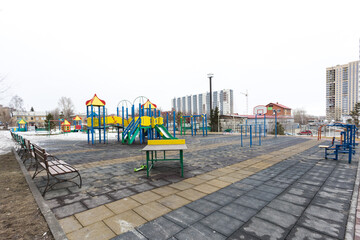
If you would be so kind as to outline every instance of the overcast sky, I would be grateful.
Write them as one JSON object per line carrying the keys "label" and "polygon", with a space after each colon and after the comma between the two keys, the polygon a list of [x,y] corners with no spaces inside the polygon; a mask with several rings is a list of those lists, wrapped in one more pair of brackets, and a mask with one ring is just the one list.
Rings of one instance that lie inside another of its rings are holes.
{"label": "overcast sky", "polygon": [[132,101],[138,96],[145,96],[164,110],[170,110],[172,98],[209,91],[208,73],[213,73],[213,90],[234,89],[235,111],[241,114],[246,112],[246,97],[240,93],[249,92],[249,113],[255,105],[265,105],[270,102],[278,102],[293,109],[301,108],[314,115],[325,115],[325,91],[326,67],[359,60],[360,16],[360,0],[346,1],[273,1],[209,1],[168,1],[28,1],[0,0],[0,75],[6,75],[5,84],[11,88],[1,97],[0,104],[7,105],[13,95],[21,96],[28,111],[32,106],[36,110],[47,111],[56,108],[61,97],[71,97],[77,112],[86,112],[85,102],[96,94],[107,103],[108,113],[115,113],[117,104],[124,99]]}

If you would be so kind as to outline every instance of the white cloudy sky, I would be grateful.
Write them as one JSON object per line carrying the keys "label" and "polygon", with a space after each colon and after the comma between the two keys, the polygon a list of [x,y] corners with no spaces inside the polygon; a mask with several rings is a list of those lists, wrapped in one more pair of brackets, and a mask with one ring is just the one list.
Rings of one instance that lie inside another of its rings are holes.
{"label": "white cloudy sky", "polygon": [[249,109],[256,105],[277,102],[293,108],[304,108],[309,114],[325,115],[325,79],[326,67],[359,60],[360,19],[360,1],[320,1],[261,0],[255,1],[193,1],[60,1],[28,1],[0,0],[0,75],[6,75],[5,84],[11,88],[1,97],[0,104],[7,105],[11,97],[17,94],[22,98],[28,111],[32,105],[36,110],[51,110],[55,108],[60,97],[65,96],[72,99],[78,112],[85,112],[85,102],[95,94],[106,101],[109,112],[115,112],[119,100],[127,99],[131,101],[140,95],[145,96],[165,110],[171,109],[171,98],[209,91],[208,73],[214,73],[213,90],[230,88],[234,90],[235,111],[241,113],[246,111],[245,97],[239,92],[249,91]]}

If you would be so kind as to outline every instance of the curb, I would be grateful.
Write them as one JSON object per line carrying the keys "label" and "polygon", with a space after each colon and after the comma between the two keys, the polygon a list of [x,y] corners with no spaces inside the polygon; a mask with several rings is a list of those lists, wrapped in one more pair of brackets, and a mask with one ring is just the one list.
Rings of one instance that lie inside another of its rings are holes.
{"label": "curb", "polygon": [[22,161],[19,157],[17,153],[13,147],[12,149],[13,154],[14,153],[15,157],[17,160],[30,189],[37,204],[46,221],[51,232],[55,239],[56,240],[67,240],[67,239],[66,235],[55,216],[47,204],[36,186],[33,181],[30,175],[26,169]]}
{"label": "curb", "polygon": [[360,165],[360,160],[359,160],[357,172],[354,189],[353,195],[351,201],[351,202],[348,219],[346,227],[345,239],[348,240],[353,240],[355,237],[356,216],[357,206],[359,193]]}

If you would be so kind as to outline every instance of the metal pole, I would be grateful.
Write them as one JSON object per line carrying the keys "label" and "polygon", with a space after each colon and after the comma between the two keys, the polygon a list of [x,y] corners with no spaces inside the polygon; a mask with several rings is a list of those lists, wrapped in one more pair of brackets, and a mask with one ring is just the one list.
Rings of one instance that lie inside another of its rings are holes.
{"label": "metal pole", "polygon": [[177,112],[173,111],[173,129],[174,137],[176,137],[175,132],[176,128],[175,125],[176,121],[175,116],[176,118],[176,113]]}
{"label": "metal pole", "polygon": [[250,148],[252,145],[252,125],[248,125],[250,126],[250,130],[249,128],[250,132],[249,133],[250,135]]}
{"label": "metal pole", "polygon": [[212,104],[212,77],[210,74],[209,78],[210,88],[210,114],[211,116]]}
{"label": "metal pole", "polygon": [[266,137],[266,114],[264,114],[264,137]]}
{"label": "metal pole", "polygon": [[247,136],[247,127],[248,129],[247,123],[247,119],[246,119],[245,132],[245,136]]}
{"label": "metal pole", "polygon": [[243,125],[241,125],[241,147],[243,147]]}
{"label": "metal pole", "polygon": [[259,125],[259,146],[261,146],[261,125]]}
{"label": "metal pole", "polygon": [[275,109],[275,137],[277,137],[277,112]]}
{"label": "metal pole", "polygon": [[257,114],[255,114],[255,125],[254,129],[255,133],[255,138],[257,135]]}

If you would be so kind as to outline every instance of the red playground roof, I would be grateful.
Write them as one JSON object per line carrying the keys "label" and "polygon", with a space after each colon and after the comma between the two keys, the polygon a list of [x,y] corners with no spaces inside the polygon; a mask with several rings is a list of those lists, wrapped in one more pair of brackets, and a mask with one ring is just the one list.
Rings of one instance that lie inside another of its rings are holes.
{"label": "red playground roof", "polygon": [[104,106],[106,104],[104,100],[99,99],[96,94],[95,94],[93,98],[87,101],[86,102],[86,106],[92,106],[90,105],[97,106]]}
{"label": "red playground roof", "polygon": [[157,105],[152,103],[148,100],[146,100],[148,101],[141,105],[142,108],[149,108],[150,104],[151,105],[151,109],[153,109],[157,108]]}

